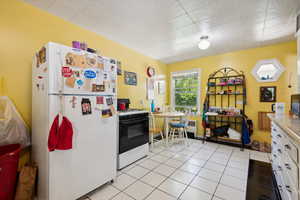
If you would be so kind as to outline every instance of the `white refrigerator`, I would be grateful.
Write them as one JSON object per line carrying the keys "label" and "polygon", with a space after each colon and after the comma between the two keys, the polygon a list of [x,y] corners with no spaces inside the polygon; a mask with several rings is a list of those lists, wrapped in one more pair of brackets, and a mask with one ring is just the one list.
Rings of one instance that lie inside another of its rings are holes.
{"label": "white refrigerator", "polygon": [[[32,143],[33,161],[37,163],[38,167],[38,200],[73,200],[78,198],[106,183],[112,180],[116,177],[117,144],[117,124],[116,107],[117,71],[116,60],[98,56],[92,53],[58,44],[50,42],[38,51],[33,60],[32,73]],[[71,123],[73,128],[72,149],[66,150],[57,150],[49,152],[48,147],[48,137],[50,129],[54,119],[59,113],[68,118]]]}

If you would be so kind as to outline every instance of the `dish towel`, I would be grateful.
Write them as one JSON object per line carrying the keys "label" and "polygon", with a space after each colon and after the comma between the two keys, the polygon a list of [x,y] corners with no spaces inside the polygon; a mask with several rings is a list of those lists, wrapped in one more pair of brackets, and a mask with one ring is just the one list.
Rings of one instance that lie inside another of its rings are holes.
{"label": "dish towel", "polygon": [[247,121],[244,117],[243,119],[242,124],[242,139],[244,144],[249,144],[251,142],[250,137],[249,128],[248,130]]}
{"label": "dish towel", "polygon": [[59,115],[57,115],[52,123],[48,138],[48,147],[49,151],[60,150],[65,150],[72,149],[72,148],[73,128],[71,122],[65,117],[62,118],[62,122],[60,126],[59,125]]}

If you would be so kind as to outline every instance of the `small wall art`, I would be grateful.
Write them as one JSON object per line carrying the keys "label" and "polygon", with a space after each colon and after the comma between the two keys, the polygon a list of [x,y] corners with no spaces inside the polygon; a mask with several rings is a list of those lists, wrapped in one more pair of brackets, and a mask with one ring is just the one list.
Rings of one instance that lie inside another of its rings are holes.
{"label": "small wall art", "polygon": [[276,102],[276,86],[266,86],[264,87],[260,87],[260,102]]}
{"label": "small wall art", "polygon": [[132,72],[124,71],[124,78],[125,84],[130,85],[135,85],[136,87],[137,83],[137,74],[134,72]]}

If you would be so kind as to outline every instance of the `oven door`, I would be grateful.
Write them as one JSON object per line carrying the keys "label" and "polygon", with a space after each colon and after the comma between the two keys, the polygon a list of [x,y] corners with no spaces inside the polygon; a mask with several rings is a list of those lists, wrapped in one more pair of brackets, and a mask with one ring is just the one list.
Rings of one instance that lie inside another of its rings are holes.
{"label": "oven door", "polygon": [[148,114],[134,114],[136,115],[132,115],[120,116],[119,123],[119,154],[145,144],[149,142],[149,123]]}

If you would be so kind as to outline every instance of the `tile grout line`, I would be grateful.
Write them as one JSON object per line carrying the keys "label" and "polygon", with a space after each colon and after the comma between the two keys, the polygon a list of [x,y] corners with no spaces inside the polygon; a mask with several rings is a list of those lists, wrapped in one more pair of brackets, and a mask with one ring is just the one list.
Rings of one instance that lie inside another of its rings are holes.
{"label": "tile grout line", "polygon": [[[224,171],[222,174],[222,175],[218,183],[218,187],[219,185],[223,185],[221,182],[220,184],[220,182],[222,178],[225,173],[225,171],[228,166],[228,164],[231,159],[232,155],[234,152],[234,150],[233,150],[227,163]],[[225,186],[233,189],[244,193],[246,194],[246,191],[243,191],[234,187],[228,185],[224,185]],[[248,162],[248,166],[249,168],[250,153],[249,154]],[[215,197],[217,197],[224,200],[225,199],[218,196]],[[232,168],[240,170],[239,168],[231,167]],[[229,175],[225,174],[228,176],[230,176],[236,178],[236,177]]]}
{"label": "tile grout line", "polygon": [[[167,193],[166,192],[159,189],[159,186],[164,183],[167,179],[171,179],[174,180],[170,177],[186,162],[184,162],[178,167],[173,169],[176,169],[168,176],[167,176],[165,180],[161,182],[158,186],[156,186],[154,190],[144,198],[144,200],[148,198],[155,190],[157,190],[161,191],[170,196],[174,197],[174,196]],[[167,162],[167,161],[172,159],[174,156],[170,158],[169,159],[162,163],[160,164],[163,164]],[[176,153],[177,155],[179,151],[176,151]],[[174,167],[168,166],[172,168]],[[159,152],[158,154],[160,154]],[[176,182],[178,182],[177,180]]]}
{"label": "tile grout line", "polygon": [[[170,194],[160,189],[159,190],[159,186],[163,184],[166,180],[170,179],[181,184],[185,185],[185,187],[187,187],[189,186],[185,184],[171,178],[172,175],[178,170],[180,170],[180,166],[181,167],[186,163],[188,159],[185,161],[183,161],[181,165],[175,168],[172,167],[165,164],[167,166],[171,168],[175,169],[170,175],[166,177],[164,181],[163,181],[157,186],[155,188],[151,193],[147,195],[144,199],[148,198],[155,190],[158,190],[170,196],[177,198],[177,197],[173,196],[175,195],[170,195]],[[175,157],[176,156],[173,156],[171,157],[167,160],[164,162],[160,164],[163,164],[167,162],[167,161]],[[177,151],[176,152],[177,155],[179,152],[181,150]],[[187,148],[185,147],[180,150]],[[158,153],[156,154],[158,154],[162,153],[160,152]],[[186,156],[187,155],[181,154],[182,155]],[[175,160],[177,159],[172,159]],[[200,147],[199,149],[201,149]],[[177,161],[179,161],[178,159]],[[153,170],[154,172],[154,169]]]}
{"label": "tile grout line", "polygon": [[[205,161],[201,166],[201,167],[196,164],[188,162],[192,159],[203,160],[194,156],[203,150],[208,149],[204,147],[214,148],[204,144],[199,145],[198,143],[192,143],[188,146],[184,145],[184,147],[170,150],[171,147],[163,147],[160,151],[153,153],[153,155],[145,159],[145,160],[134,165],[132,168],[137,167],[137,166],[142,168],[148,170],[148,172],[142,176],[138,178],[126,173],[131,170],[131,168],[127,171],[122,172],[119,176],[123,174],[127,175],[137,180],[130,184],[128,186],[121,190],[112,185],[115,189],[116,188],[119,192],[110,198],[113,199],[122,192],[134,199],[132,196],[124,192],[127,188],[139,181],[149,186],[153,189],[144,199],[148,198],[153,192],[157,190],[173,197],[179,199],[187,189],[189,187],[194,188],[191,184],[194,180],[199,176],[200,171],[207,168],[203,168],[208,162],[212,162],[219,165],[223,165],[213,161],[210,159],[222,148],[219,144],[211,154]],[[178,197],[164,191],[159,188],[163,183],[167,181],[167,180],[171,180],[184,185],[185,189],[182,191]],[[141,180],[151,172],[157,174],[164,177],[163,181],[157,185],[153,186]],[[190,182],[186,184],[171,178],[172,175],[179,170],[189,174],[194,175]],[[211,198],[218,197],[214,195],[219,185],[223,185],[220,182],[225,173],[225,171],[229,165],[228,164],[232,158],[233,154],[236,150],[234,148],[230,148],[231,152],[220,178],[218,182],[215,190]],[[175,170],[167,176],[164,175],[155,171],[154,170],[163,165],[164,165]],[[186,164],[189,163],[194,166],[199,167],[197,173],[192,173],[187,170],[181,168]],[[149,159],[154,162],[158,163],[158,165],[151,169],[141,166],[142,163]],[[164,163],[168,162],[168,161],[172,159],[181,163],[178,167],[171,166]],[[150,159],[157,155],[161,156],[167,159],[162,162],[158,162],[157,160]],[[177,155],[181,155],[185,157],[184,161],[181,159],[177,159],[173,158]],[[172,156],[167,156],[161,153],[164,152],[169,152],[173,154]],[[205,192],[210,195],[212,194],[197,188],[194,189]],[[200,148],[191,148],[191,146],[197,147],[198,144]],[[191,152],[187,154],[185,153],[181,153],[185,151]],[[200,177],[205,179],[211,181],[213,181],[209,179],[204,178],[206,177]],[[238,188],[230,187],[236,190]],[[237,170],[240,168],[236,168],[232,167]],[[215,170],[206,169],[211,171]],[[235,178],[237,177],[231,176]],[[249,163],[249,156],[248,161]]]}
{"label": "tile grout line", "polygon": [[[187,186],[183,192],[179,195],[178,200],[180,199],[183,194],[187,189],[189,187],[193,187],[191,186],[190,185],[199,174],[202,168],[204,168],[204,167],[213,154],[216,152],[216,148],[215,150],[211,155],[206,161],[205,163],[194,177]],[[203,144],[202,146],[206,144],[208,143]],[[200,149],[199,151],[196,153],[199,153]],[[203,149],[203,148],[204,147],[200,148]],[[202,191],[201,189],[200,191]],[[207,193],[206,191],[205,193]]]}
{"label": "tile grout line", "polygon": [[[222,173],[217,185],[213,194],[212,198],[214,198],[214,197],[219,185],[220,185],[221,180],[225,172],[226,168],[227,167],[230,160],[232,156],[234,150],[233,149],[228,160]],[[221,197],[215,196],[219,198]],[[222,197],[221,199],[223,199]]]}
{"label": "tile grout line", "polygon": [[[146,184],[151,187],[154,188],[151,193],[144,198],[145,199],[155,191],[156,187],[153,187],[153,186],[146,183],[141,180],[142,178],[151,172],[158,167],[166,162],[172,158],[171,156],[170,158],[163,162],[157,162],[161,164],[151,170],[148,169],[144,167],[139,165],[140,164],[134,164],[136,165],[131,168],[133,168],[137,166],[137,165],[142,168],[149,170],[150,171],[146,173],[146,174],[139,178],[134,177],[129,174],[126,173],[126,170],[124,173],[129,176],[137,180],[135,180],[135,181],[126,187],[122,190],[119,192],[122,192],[131,197],[134,199],[136,199],[132,197],[132,196],[125,192],[125,190],[138,181],[142,181],[141,182]],[[154,156],[151,156],[154,157],[156,155],[160,154],[163,151],[165,151],[165,147],[164,150],[157,152],[156,152]],[[175,170],[170,176],[175,172],[177,168],[175,168]],[[167,180],[170,177],[166,177]],[[151,157],[149,158],[145,160],[147,160],[151,158]],[[156,162],[158,161],[152,160]],[[116,195],[113,197],[114,198]]]}

